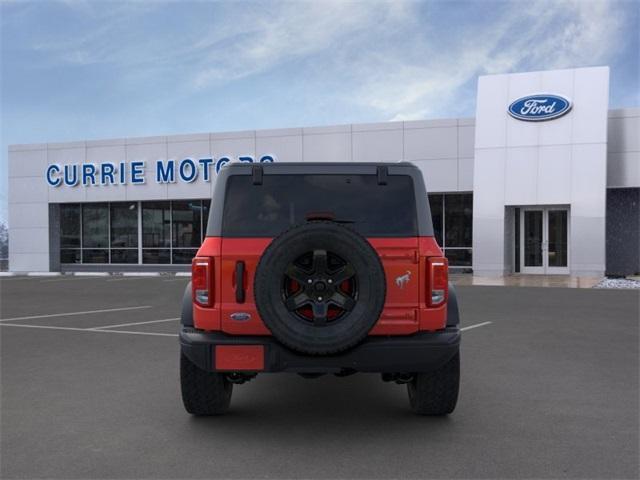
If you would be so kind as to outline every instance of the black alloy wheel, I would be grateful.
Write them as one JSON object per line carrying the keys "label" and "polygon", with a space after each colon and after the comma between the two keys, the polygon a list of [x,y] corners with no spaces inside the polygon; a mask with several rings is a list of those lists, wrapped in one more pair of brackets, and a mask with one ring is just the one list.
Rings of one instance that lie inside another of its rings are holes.
{"label": "black alloy wheel", "polygon": [[257,310],[261,318],[276,339],[289,348],[307,354],[326,355],[341,352],[354,346],[364,339],[377,321],[384,305],[386,293],[386,279],[379,256],[369,242],[349,226],[327,221],[313,221],[293,227],[273,240],[264,252],[257,267],[254,279],[254,293]]}
{"label": "black alloy wheel", "polygon": [[352,265],[335,254],[324,249],[317,249],[302,256],[289,264],[284,274],[283,291],[283,299],[288,310],[297,313],[300,318],[320,327],[325,326],[330,322],[337,321],[354,308],[357,300],[357,288],[355,280],[355,270]]}

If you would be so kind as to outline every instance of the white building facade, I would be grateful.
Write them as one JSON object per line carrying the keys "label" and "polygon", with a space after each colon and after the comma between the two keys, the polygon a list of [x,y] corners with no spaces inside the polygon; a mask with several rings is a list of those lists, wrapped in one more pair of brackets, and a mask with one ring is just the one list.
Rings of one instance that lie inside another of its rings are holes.
{"label": "white building facade", "polygon": [[425,176],[436,236],[453,266],[482,275],[524,274],[625,275],[640,272],[640,108],[609,110],[609,71],[607,67],[484,76],[478,79],[476,118],[432,120],[134,138],[9,146],[9,187],[10,271],[148,270],[185,270],[202,239],[217,171],[229,162],[336,162],[414,162]]}

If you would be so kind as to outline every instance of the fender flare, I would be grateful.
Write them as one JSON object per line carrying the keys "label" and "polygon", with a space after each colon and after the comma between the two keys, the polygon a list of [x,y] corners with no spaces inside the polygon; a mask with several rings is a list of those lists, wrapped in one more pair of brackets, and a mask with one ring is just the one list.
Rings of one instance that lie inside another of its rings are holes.
{"label": "fender flare", "polygon": [[460,322],[458,304],[456,291],[452,283],[449,282],[448,289],[447,312],[447,326],[458,326]]}
{"label": "fender flare", "polygon": [[192,282],[190,281],[185,287],[185,291],[183,296],[181,314],[181,325],[185,326],[194,327],[193,318],[192,288]]}

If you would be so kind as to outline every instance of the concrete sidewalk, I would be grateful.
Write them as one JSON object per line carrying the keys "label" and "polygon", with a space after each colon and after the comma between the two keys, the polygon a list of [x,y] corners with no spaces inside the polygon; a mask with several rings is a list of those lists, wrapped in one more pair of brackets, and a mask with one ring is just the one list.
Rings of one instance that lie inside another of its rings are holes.
{"label": "concrete sidewalk", "polygon": [[602,280],[602,277],[579,277],[567,275],[533,275],[515,274],[497,277],[491,277],[475,276],[471,274],[452,274],[450,276],[451,281],[457,286],[501,286],[534,287],[578,288],[592,288]]}

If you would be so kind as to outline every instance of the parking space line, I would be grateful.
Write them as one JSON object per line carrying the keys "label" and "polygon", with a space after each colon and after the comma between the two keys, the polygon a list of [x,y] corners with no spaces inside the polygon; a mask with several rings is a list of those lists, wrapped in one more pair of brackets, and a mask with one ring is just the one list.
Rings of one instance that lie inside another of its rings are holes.
{"label": "parking space line", "polygon": [[88,332],[111,333],[141,335],[154,336],[177,337],[178,334],[161,333],[153,332],[128,331],[116,330],[102,330],[87,328],[61,327],[53,326],[18,324],[14,324],[0,323],[0,327],[13,327],[30,328],[43,329],[56,330],[75,331]]}
{"label": "parking space line", "polygon": [[172,321],[175,321],[181,319],[178,317],[174,318],[155,320],[149,321],[137,322],[121,324],[113,325],[109,325],[97,327],[93,327],[90,329],[94,330],[107,329],[121,327],[141,325]]}
{"label": "parking space line", "polygon": [[492,324],[491,320],[486,322],[483,322],[481,323],[468,326],[459,329],[462,331],[468,330]]}
{"label": "parking space line", "polygon": [[88,311],[73,312],[52,314],[38,315],[17,317],[7,318],[0,319],[0,322],[21,320],[25,320],[56,317],[83,315],[99,313],[103,313],[121,311],[144,309],[151,308],[151,306],[137,306],[133,307],[126,307]]}
{"label": "parking space line", "polygon": [[114,278],[106,280],[108,282],[124,281],[137,280],[143,280],[156,278],[158,277],[149,277],[137,276],[135,277],[130,277]]}
{"label": "parking space line", "polygon": [[61,278],[45,280],[40,280],[39,283],[45,283],[66,282],[74,281],[95,280],[103,280],[107,277],[103,276],[75,276],[68,278]]}

